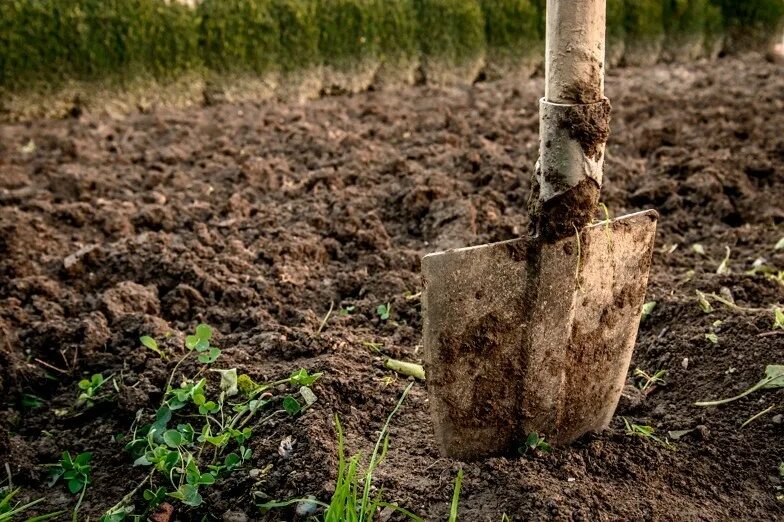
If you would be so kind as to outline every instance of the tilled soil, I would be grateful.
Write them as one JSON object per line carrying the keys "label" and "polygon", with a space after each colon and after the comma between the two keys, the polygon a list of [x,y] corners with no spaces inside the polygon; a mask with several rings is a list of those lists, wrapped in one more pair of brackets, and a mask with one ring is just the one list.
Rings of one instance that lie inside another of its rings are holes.
{"label": "tilled soil", "polygon": [[[199,321],[214,326],[222,368],[235,367],[261,381],[278,379],[301,367],[325,373],[315,387],[319,402],[296,419],[277,418],[255,429],[252,463],[228,481],[212,488],[199,511],[176,506],[177,519],[294,520],[291,508],[261,514],[253,498],[329,497],[336,473],[334,414],[340,415],[350,451],[370,452],[381,425],[407,383],[383,368],[384,356],[421,361],[420,256],[436,250],[512,238],[526,233],[525,204],[537,151],[539,79],[518,83],[507,80],[451,90],[420,87],[322,99],[302,105],[232,104],[111,119],[91,117],[0,126],[0,356],[0,460],[29,497],[46,496],[41,511],[66,508],[75,502],[61,485],[48,489],[42,464],[54,462],[62,450],[93,452],[94,477],[80,513],[94,520],[145,476],[113,437],[128,430],[139,408],[156,408],[170,367],[139,345],[138,336],[191,331]],[[784,363],[784,334],[773,330],[772,305],[784,302],[784,285],[761,273],[747,275],[756,259],[784,271],[784,250],[773,251],[784,230],[784,70],[757,55],[711,62],[612,71],[606,85],[614,107],[603,199],[613,216],[654,207],[661,215],[648,295],[658,305],[641,325],[631,370],[666,370],[665,382],[644,396],[628,391],[610,428],[549,455],[499,458],[467,464],[440,457],[435,446],[425,387],[417,383],[392,425],[390,450],[374,481],[387,498],[431,520],[446,520],[456,470],[464,468],[460,520],[594,519],[682,520],[781,519],[779,464],[784,458],[783,390],[763,391],[722,407],[699,408],[692,402],[734,395],[760,380],[766,364]],[[77,380],[96,372],[114,373],[118,389],[89,409],[74,409]],[[626,435],[621,416],[658,431],[692,430],[667,448],[653,440]],[[740,310],[713,301],[715,311],[706,315],[697,304],[696,289],[734,299]],[[44,407],[22,407],[21,393],[41,397]],[[288,457],[278,454],[280,441],[289,435],[294,443]],[[380,320],[375,307],[390,302],[390,320]],[[728,246],[728,273],[716,274]],[[772,405],[772,410],[742,428],[741,423]],[[336,310],[318,333],[331,302]],[[165,343],[170,349],[181,341],[178,333]]]}

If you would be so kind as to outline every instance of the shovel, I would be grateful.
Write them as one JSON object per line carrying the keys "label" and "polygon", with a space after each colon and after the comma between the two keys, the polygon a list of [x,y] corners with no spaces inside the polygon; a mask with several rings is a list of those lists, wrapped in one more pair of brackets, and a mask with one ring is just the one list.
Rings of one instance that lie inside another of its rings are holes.
{"label": "shovel", "polygon": [[609,133],[610,105],[604,94],[605,0],[547,0],[545,96],[540,102],[540,148],[528,208],[531,221],[529,237],[429,254],[422,259],[425,366],[437,441],[443,455],[464,460],[512,452],[532,433],[543,435],[553,444],[565,446],[587,432],[601,430],[609,424],[624,386],[644,302],[658,215],[653,209],[593,224],[601,187],[605,144]]}

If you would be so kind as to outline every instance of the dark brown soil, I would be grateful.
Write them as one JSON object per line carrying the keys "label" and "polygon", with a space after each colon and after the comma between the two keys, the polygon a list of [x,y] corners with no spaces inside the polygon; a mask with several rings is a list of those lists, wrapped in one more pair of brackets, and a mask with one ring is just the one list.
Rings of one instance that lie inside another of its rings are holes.
{"label": "dark brown soil", "polygon": [[[541,80],[518,84],[504,81],[451,90],[418,88],[321,99],[304,105],[246,104],[136,115],[120,120],[91,117],[0,126],[0,388],[5,406],[0,414],[0,467],[6,463],[27,496],[47,496],[43,511],[74,505],[62,485],[47,489],[41,464],[53,462],[61,451],[93,451],[95,472],[82,512],[93,519],[127,493],[143,475],[112,437],[127,430],[139,408],[156,406],[169,369],[149,351],[139,348],[138,336],[189,331],[200,320],[215,326],[224,368],[234,366],[261,381],[280,378],[301,367],[326,373],[315,389],[320,401],[297,420],[276,420],[256,429],[251,468],[271,470],[255,480],[243,471],[205,496],[207,509],[194,513],[175,505],[179,520],[236,518],[293,520],[293,510],[260,515],[253,505],[252,490],[280,499],[312,494],[327,500],[336,474],[334,414],[340,414],[350,450],[367,453],[406,381],[385,382],[384,356],[420,361],[421,323],[419,302],[404,295],[420,291],[419,259],[429,251],[517,237],[526,231],[525,203],[537,149],[537,105]],[[784,286],[762,275],[746,275],[758,257],[784,271],[784,251],[773,251],[784,230],[784,69],[753,55],[716,62],[613,71],[606,84],[614,108],[603,199],[614,215],[655,207],[661,214],[648,296],[659,304],[641,327],[631,369],[667,369],[666,382],[644,397],[625,398],[617,414],[666,432],[694,428],[669,450],[649,440],[627,436],[619,416],[607,431],[538,458],[496,458],[468,465],[438,456],[424,386],[417,384],[393,424],[390,450],[375,479],[387,497],[430,520],[445,520],[456,470],[465,468],[460,520],[499,521],[503,512],[515,520],[676,520],[782,519],[784,503],[777,501],[778,465],[784,458],[783,390],[768,390],[720,408],[698,408],[693,401],[730,396],[758,381],[768,363],[784,363],[784,334],[771,335],[771,311],[733,311],[717,303],[712,315],[701,312],[694,291],[730,293],[740,306],[761,308],[784,302]],[[77,379],[98,371],[119,375],[119,393],[76,416],[73,411]],[[322,334],[316,331],[331,303],[357,307],[352,315],[332,314]],[[20,406],[21,392],[43,397],[46,406],[30,410]],[[279,442],[290,435],[294,444],[289,459],[278,455]],[[727,246],[731,248],[728,274],[715,274]],[[390,302],[391,320],[379,320],[376,305]],[[772,404],[774,409],[742,429],[739,424]],[[381,345],[380,354],[368,349],[368,340]],[[705,256],[692,250],[694,242],[704,245]],[[704,337],[713,330],[717,345]]]}

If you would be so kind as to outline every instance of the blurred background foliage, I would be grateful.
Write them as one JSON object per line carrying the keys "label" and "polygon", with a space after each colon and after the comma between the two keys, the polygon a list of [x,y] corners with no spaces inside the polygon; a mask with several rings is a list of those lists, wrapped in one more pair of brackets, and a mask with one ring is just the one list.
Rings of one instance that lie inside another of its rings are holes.
{"label": "blurred background foliage", "polygon": [[[519,68],[529,73],[542,64],[545,0],[201,0],[194,9],[172,0],[1,0],[0,5],[0,89],[15,91],[43,84],[50,86],[69,81],[93,81],[122,83],[141,76],[167,82],[188,72],[209,75],[231,73],[256,75],[321,66],[346,67],[356,62],[401,63],[440,63],[446,68],[481,59],[495,77],[507,69]],[[768,47],[775,38],[781,39],[784,0],[608,0],[608,63],[638,64],[716,56],[720,52],[737,52]]]}

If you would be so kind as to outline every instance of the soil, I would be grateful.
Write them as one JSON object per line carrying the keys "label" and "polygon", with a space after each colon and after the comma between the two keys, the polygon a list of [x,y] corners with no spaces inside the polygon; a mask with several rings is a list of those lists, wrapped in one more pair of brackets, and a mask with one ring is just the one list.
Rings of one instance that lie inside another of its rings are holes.
{"label": "soil", "polygon": [[[45,496],[41,511],[73,507],[74,499],[61,484],[48,489],[42,464],[54,462],[62,450],[93,452],[93,477],[79,517],[92,520],[130,491],[144,475],[112,436],[128,431],[138,409],[156,407],[170,367],[138,344],[139,335],[154,335],[170,350],[200,321],[214,326],[223,368],[235,367],[261,381],[279,379],[300,368],[325,373],[314,387],[319,402],[296,419],[277,418],[255,429],[252,464],[206,493],[204,508],[190,511],[174,503],[177,520],[295,520],[293,509],[261,513],[253,505],[255,491],[280,500],[310,494],[327,501],[336,475],[334,414],[340,415],[350,451],[370,452],[379,429],[407,383],[402,377],[390,382],[384,356],[421,362],[421,322],[419,300],[405,297],[420,291],[420,256],[431,251],[519,237],[527,231],[525,204],[538,148],[537,101],[543,89],[541,79],[479,83],[468,89],[420,87],[320,99],[306,104],[245,103],[138,114],[119,119],[83,114],[68,120],[44,120],[0,126],[0,394],[0,459],[28,498]],[[715,302],[712,314],[702,313],[694,291],[717,292],[746,308],[767,308],[784,301],[784,285],[762,274],[746,274],[758,258],[784,271],[784,251],[773,248],[784,232],[784,70],[754,54],[711,62],[612,70],[606,89],[614,108],[602,199],[614,216],[654,207],[661,214],[647,300],[658,304],[641,326],[631,369],[666,370],[666,383],[641,394],[630,387],[609,429],[547,455],[497,458],[470,464],[439,457],[424,386],[417,383],[392,425],[390,449],[374,480],[386,497],[430,520],[446,520],[456,471],[464,469],[460,520],[578,520],[771,520],[784,518],[778,465],[784,458],[783,390],[766,390],[722,407],[700,408],[693,401],[731,396],[760,380],[766,364],[784,363],[784,339],[769,310],[734,310]],[[119,390],[89,409],[74,410],[77,380],[96,372],[114,373]],[[667,448],[652,440],[626,435],[622,416],[658,431],[692,430]],[[348,315],[332,313],[320,335],[317,331],[331,304],[356,309]],[[21,393],[41,397],[44,407],[22,407]],[[376,306],[391,303],[390,320],[380,320]],[[729,246],[729,274],[716,272]],[[744,427],[740,424],[771,405],[774,409]],[[278,446],[291,436],[292,448],[281,457]]]}

